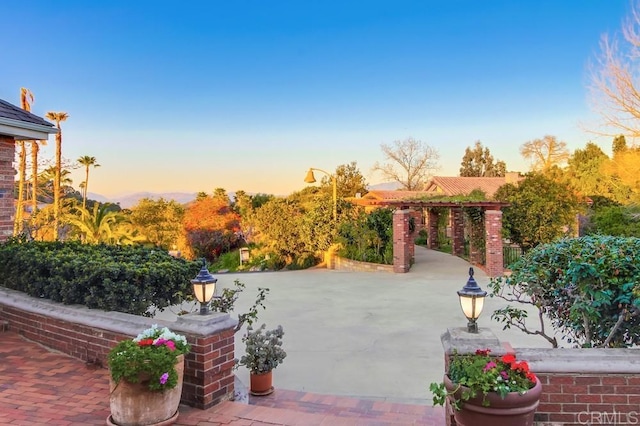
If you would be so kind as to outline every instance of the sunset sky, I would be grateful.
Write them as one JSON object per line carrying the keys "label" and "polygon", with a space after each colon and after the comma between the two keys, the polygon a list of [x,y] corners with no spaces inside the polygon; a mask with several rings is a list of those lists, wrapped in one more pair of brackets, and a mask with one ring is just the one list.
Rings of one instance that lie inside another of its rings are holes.
{"label": "sunset sky", "polygon": [[[286,195],[305,186],[303,179],[309,166],[329,171],[355,160],[370,184],[383,181],[370,170],[375,162],[383,160],[380,144],[412,136],[440,150],[440,175],[457,175],[464,149],[479,140],[512,170],[528,170],[519,153],[521,143],[551,134],[567,142],[572,151],[592,139],[610,154],[612,141],[583,131],[594,121],[588,105],[588,65],[597,55],[601,34],[617,32],[630,4],[622,0],[559,0],[285,1],[130,1],[46,1],[0,1],[3,26],[0,75],[0,98],[19,105],[19,87],[28,87],[37,98],[32,111],[41,117],[48,111],[66,111],[70,117],[63,125],[63,156],[72,161],[83,155],[95,156],[102,167],[92,170],[88,191],[109,196],[140,191],[213,191],[215,187]],[[42,156],[53,159],[52,136]],[[79,169],[73,173],[75,188],[85,178]]]}

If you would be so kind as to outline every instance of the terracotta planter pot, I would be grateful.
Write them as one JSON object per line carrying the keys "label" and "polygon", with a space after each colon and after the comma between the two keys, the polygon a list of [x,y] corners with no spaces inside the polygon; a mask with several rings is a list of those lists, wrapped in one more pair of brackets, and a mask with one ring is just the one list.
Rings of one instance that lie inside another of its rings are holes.
{"label": "terracotta planter pot", "polygon": [[110,403],[111,415],[107,421],[108,423],[123,426],[133,426],[166,425],[174,423],[178,417],[178,409],[181,397],[184,371],[184,355],[179,355],[177,359],[176,368],[178,375],[178,382],[175,388],[163,391],[149,391],[147,383],[130,383],[123,380],[116,384],[110,379]]}
{"label": "terracotta planter pot", "polygon": [[[482,406],[483,396],[479,395],[466,401],[462,402],[461,410],[453,410],[456,423],[460,426],[533,426],[535,411],[538,405],[542,389],[540,381],[536,378],[536,385],[522,396],[516,392],[509,393],[503,400],[497,393],[489,393],[485,398],[489,402],[488,406]],[[445,388],[452,393],[457,387],[445,374],[444,378]],[[459,398],[462,393],[462,388],[456,391],[453,396]]]}
{"label": "terracotta planter pot", "polygon": [[267,395],[273,392],[274,389],[272,385],[272,370],[265,373],[256,374],[252,372],[250,374],[250,392],[252,395],[261,396]]}

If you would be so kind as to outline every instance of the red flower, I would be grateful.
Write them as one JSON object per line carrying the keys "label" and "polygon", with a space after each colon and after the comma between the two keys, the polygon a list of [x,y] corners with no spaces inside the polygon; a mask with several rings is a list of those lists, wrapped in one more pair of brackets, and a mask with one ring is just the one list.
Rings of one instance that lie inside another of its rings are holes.
{"label": "red flower", "polygon": [[476,355],[484,356],[488,356],[491,351],[489,350],[491,349],[487,349],[483,350],[480,349],[476,350]]}
{"label": "red flower", "polygon": [[152,346],[154,340],[152,339],[143,339],[138,342],[139,347],[140,346],[143,347],[148,346]]}
{"label": "red flower", "polygon": [[536,377],[535,374],[531,373],[532,372],[527,372],[526,375],[527,379],[528,379],[533,383],[537,382],[536,381]]}
{"label": "red flower", "polygon": [[512,364],[516,362],[516,358],[515,355],[511,354],[507,354],[502,357],[502,361],[508,364]]}
{"label": "red flower", "polygon": [[529,373],[530,372],[528,364],[526,361],[521,361],[513,365],[512,363],[512,369],[520,371],[525,373]]}

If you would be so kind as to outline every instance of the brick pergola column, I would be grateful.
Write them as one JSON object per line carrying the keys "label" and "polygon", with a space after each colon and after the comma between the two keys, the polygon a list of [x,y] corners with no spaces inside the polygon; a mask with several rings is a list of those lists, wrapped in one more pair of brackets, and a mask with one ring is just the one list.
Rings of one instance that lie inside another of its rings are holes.
{"label": "brick pergola column", "polygon": [[405,273],[409,271],[411,263],[411,254],[413,243],[413,238],[410,234],[409,229],[410,210],[396,210],[393,214],[393,270],[397,273]]}
{"label": "brick pergola column", "polygon": [[438,234],[438,220],[439,216],[438,212],[433,209],[429,209],[428,212],[428,249],[435,249],[439,247]]}
{"label": "brick pergola column", "polygon": [[13,138],[0,136],[0,242],[5,241],[12,235],[13,231],[14,209],[14,192],[15,171],[13,167],[13,163],[15,155],[15,142]]}
{"label": "brick pergola column", "polygon": [[485,213],[486,251],[486,272],[489,277],[495,277],[502,276],[504,272],[503,259],[502,225],[502,210],[486,210]]}
{"label": "brick pergola column", "polygon": [[450,209],[451,214],[450,220],[452,231],[452,254],[456,256],[462,256],[464,253],[464,228],[463,213],[462,208],[458,207],[454,207]]}

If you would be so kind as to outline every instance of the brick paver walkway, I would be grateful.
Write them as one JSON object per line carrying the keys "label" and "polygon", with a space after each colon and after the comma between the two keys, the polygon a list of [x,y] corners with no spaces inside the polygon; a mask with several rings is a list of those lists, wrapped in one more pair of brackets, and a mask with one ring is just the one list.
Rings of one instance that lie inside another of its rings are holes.
{"label": "brick paver walkway", "polygon": [[[81,361],[63,354],[53,352],[12,332],[0,331],[0,425],[56,425],[60,426],[83,425],[104,425],[109,414],[108,393],[108,370],[100,366],[86,365]],[[445,425],[443,409],[428,406],[400,404],[284,390],[279,389],[270,396],[250,399],[249,404],[234,402],[224,402],[208,410],[201,410],[181,405],[178,425],[208,426],[223,425],[250,426],[270,425],[331,426],[423,425],[428,426]]]}

